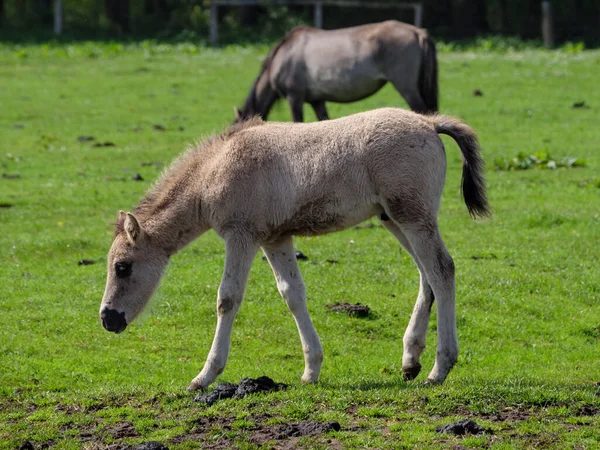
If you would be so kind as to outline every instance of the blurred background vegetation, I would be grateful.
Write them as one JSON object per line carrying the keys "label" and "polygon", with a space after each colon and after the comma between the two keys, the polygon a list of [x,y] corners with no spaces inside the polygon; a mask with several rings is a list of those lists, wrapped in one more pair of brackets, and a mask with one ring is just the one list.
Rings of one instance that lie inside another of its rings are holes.
{"label": "blurred background vegetation", "polygon": [[[207,41],[210,12],[210,0],[63,0],[64,28],[62,39],[134,39],[147,38]],[[447,40],[472,39],[479,36],[508,36],[526,40],[539,40],[541,33],[541,0],[421,0],[424,7],[423,24],[435,38]],[[297,5],[291,0],[288,5],[272,5],[266,0],[262,6],[224,7],[218,8],[222,43],[267,41],[278,38],[293,26],[299,24],[313,24],[313,7]],[[23,41],[53,38],[52,31],[54,0],[0,0],[0,40]],[[555,42],[559,44],[569,41],[580,41],[592,46],[600,43],[600,0],[553,0],[552,4]],[[324,6],[324,26],[329,29],[391,19],[413,22],[412,10]],[[403,3],[395,0],[376,0],[380,3]]]}

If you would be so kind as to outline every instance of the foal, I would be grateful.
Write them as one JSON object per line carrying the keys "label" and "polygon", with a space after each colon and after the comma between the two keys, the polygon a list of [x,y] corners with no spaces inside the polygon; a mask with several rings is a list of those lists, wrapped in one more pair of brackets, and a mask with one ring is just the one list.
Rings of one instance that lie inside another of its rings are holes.
{"label": "foal", "polygon": [[419,358],[424,349],[430,311],[435,297],[438,311],[438,345],[434,367],[428,376],[429,382],[442,383],[457,360],[458,350],[455,313],[455,287],[454,264],[440,236],[437,217],[446,171],[445,151],[438,133],[450,135],[458,143],[463,157],[462,191],[466,205],[472,216],[486,216],[489,212],[483,176],[483,165],[474,131],[456,119],[445,116],[424,116],[400,109],[384,108],[330,121],[302,124],[266,122],[256,119],[236,125],[227,132],[192,148],[171,166],[132,213],[119,212],[114,241],[108,255],[107,283],[100,310],[100,319],[106,330],[120,334],[139,314],[153,293],[171,256],[212,227],[224,241],[226,252],[224,273],[218,292],[216,333],[204,367],[190,385],[190,389],[207,388],[225,368],[234,318],[242,302],[251,263],[261,247],[273,270],[279,291],[293,315],[299,332],[305,359],[304,382],[317,382],[322,363],[322,348],[306,306],[305,288],[294,254],[292,235],[318,235],[347,228],[376,215],[415,260],[420,273],[420,287],[416,305],[404,336],[403,372],[406,379],[414,379],[421,369]]}

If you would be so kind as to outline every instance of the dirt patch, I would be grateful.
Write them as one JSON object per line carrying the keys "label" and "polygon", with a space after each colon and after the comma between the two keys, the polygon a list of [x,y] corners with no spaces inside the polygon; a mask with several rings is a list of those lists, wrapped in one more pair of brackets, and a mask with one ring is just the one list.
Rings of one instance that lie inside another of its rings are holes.
{"label": "dirt patch", "polygon": [[161,162],[153,161],[149,161],[151,162],[144,162],[140,163],[140,166],[145,167],[149,167],[151,166],[156,168],[160,168],[164,167],[164,164]]}
{"label": "dirt patch", "polygon": [[272,441],[278,441],[307,436],[313,436],[318,435],[332,431],[340,431],[341,427],[339,423],[335,421],[323,422],[304,421],[299,423],[265,426],[254,431],[251,440],[255,443],[260,445]]}
{"label": "dirt patch", "polygon": [[241,398],[249,394],[260,392],[278,391],[287,387],[287,385],[280,383],[275,383],[270,377],[263,376],[256,379],[248,378],[242,379],[239,384],[228,383],[224,382],[220,383],[213,391],[207,394],[200,394],[195,397],[194,401],[205,403],[211,405],[222,399],[231,398]]}
{"label": "dirt patch", "polygon": [[307,260],[309,259],[303,252],[298,250],[299,251],[295,251],[295,255],[297,260]]}
{"label": "dirt patch", "polygon": [[132,424],[128,422],[118,422],[120,423],[111,424],[106,427],[106,431],[112,435],[116,439],[124,438],[129,437],[139,437],[140,435]]}
{"label": "dirt patch", "polygon": [[516,408],[505,408],[497,413],[487,414],[479,414],[478,416],[487,420],[499,422],[513,422],[526,421],[535,414],[531,411],[526,409]]}
{"label": "dirt patch", "polygon": [[[249,417],[256,425],[245,430],[244,434],[251,443],[257,445],[263,445],[269,442],[275,443],[267,448],[283,450],[298,448],[298,439],[305,436],[317,437],[331,431],[339,431],[341,428],[339,423],[334,421],[328,422],[304,421],[296,423],[272,425],[264,425],[272,416],[260,414]],[[186,433],[179,436],[166,443],[175,445],[190,442],[200,443],[202,448],[216,450],[236,448],[235,438],[229,437],[222,437],[216,440],[212,438],[210,433],[215,431],[215,426],[223,432],[231,431],[234,422],[234,418],[212,417],[201,417],[194,421],[194,427]],[[338,448],[338,444],[327,438],[327,448]]]}
{"label": "dirt patch", "polygon": [[446,434],[451,434],[459,436],[470,434],[476,435],[483,434],[493,434],[493,430],[485,428],[478,424],[474,421],[470,419],[462,419],[455,422],[442,426],[436,427],[436,432]]}
{"label": "dirt patch", "polygon": [[592,416],[599,415],[600,413],[600,408],[597,407],[592,405],[585,405],[580,407],[575,411],[575,415],[578,416]]}
{"label": "dirt patch", "polygon": [[370,312],[370,308],[365,305],[361,305],[360,303],[352,304],[345,302],[340,303],[336,303],[331,305],[327,305],[326,308],[331,311],[338,312],[342,312],[348,314],[349,316],[356,317],[364,318],[369,316]]}
{"label": "dirt patch", "polygon": [[158,442],[154,441],[149,441],[149,442],[126,447],[122,450],[169,450],[168,447]]}
{"label": "dirt patch", "polygon": [[79,261],[78,260],[78,265],[81,266],[83,266],[92,265],[96,263],[96,261],[91,259],[83,259]]}

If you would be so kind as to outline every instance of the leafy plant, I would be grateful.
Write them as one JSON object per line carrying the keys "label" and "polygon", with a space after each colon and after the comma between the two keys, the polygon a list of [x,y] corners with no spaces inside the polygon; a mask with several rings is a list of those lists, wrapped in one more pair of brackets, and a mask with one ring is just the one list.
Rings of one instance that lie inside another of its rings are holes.
{"label": "leafy plant", "polygon": [[494,159],[494,168],[497,170],[524,170],[537,168],[538,169],[549,169],[553,170],[559,168],[586,167],[586,163],[582,158],[566,156],[559,159],[553,158],[548,151],[544,149],[534,154],[528,154],[521,152],[516,156],[511,159],[501,158]]}

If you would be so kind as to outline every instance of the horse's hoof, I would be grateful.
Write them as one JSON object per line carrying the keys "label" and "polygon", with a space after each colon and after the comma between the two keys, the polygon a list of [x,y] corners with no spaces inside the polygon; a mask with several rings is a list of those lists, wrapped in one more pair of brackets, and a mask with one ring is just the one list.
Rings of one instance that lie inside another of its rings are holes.
{"label": "horse's hoof", "polygon": [[188,385],[187,390],[188,391],[192,392],[195,391],[206,391],[206,388],[200,385],[200,383],[193,381]]}
{"label": "horse's hoof", "polygon": [[424,382],[424,385],[429,386],[441,385],[443,382],[444,381],[439,381],[429,378]]}
{"label": "horse's hoof", "polygon": [[418,364],[414,366],[409,368],[403,368],[403,379],[406,381],[410,381],[416,378],[420,372],[421,370],[421,364],[417,363]]}
{"label": "horse's hoof", "polygon": [[307,376],[308,375],[303,375],[301,378],[301,382],[304,384],[314,384],[318,383],[318,376],[311,375]]}

